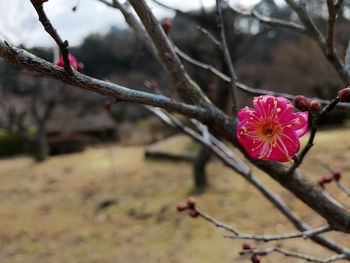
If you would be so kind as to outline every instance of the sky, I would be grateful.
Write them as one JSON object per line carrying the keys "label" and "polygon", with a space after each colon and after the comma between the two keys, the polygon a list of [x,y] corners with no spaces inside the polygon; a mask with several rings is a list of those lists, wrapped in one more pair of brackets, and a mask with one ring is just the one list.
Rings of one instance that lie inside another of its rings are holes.
{"label": "sky", "polygon": [[[69,40],[71,46],[79,45],[85,36],[92,33],[107,33],[111,26],[125,27],[126,25],[122,16],[118,11],[104,5],[96,0],[50,0],[44,4],[45,10],[52,23],[56,28],[63,39]],[[29,0],[0,0],[0,39],[4,39],[16,45],[23,44],[29,47],[34,46],[54,46],[53,41],[43,29],[37,18],[37,16]],[[205,7],[209,8],[215,4],[215,0],[160,0],[160,2],[185,11],[196,8],[202,3]],[[170,17],[174,15],[173,12],[158,6],[150,1],[148,1],[157,17]],[[249,6],[256,4],[260,0],[237,0],[233,3]],[[78,4],[77,12],[73,12],[72,8]]]}

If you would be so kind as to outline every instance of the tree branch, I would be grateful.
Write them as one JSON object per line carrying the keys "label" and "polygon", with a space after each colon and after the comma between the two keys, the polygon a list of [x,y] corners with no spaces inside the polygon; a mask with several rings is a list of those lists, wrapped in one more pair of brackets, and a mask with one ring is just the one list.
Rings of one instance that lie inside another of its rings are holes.
{"label": "tree branch", "polygon": [[140,18],[154,44],[157,49],[161,59],[164,65],[168,71],[175,85],[180,97],[186,102],[192,104],[206,105],[212,107],[214,107],[210,101],[195,82],[190,78],[184,69],[184,67],[173,49],[169,40],[162,29],[159,23],[144,0],[130,0],[131,4]]}
{"label": "tree branch", "polygon": [[[173,116],[162,109],[146,106],[150,110],[168,125],[179,130],[201,144],[207,146],[215,156],[221,160],[227,167],[237,172],[263,195],[300,231],[311,231],[310,227],[299,219],[297,215],[286,205],[280,197],[269,190],[257,179],[251,174],[250,169],[237,160],[237,157],[233,154],[231,150],[209,133],[210,141],[205,140],[202,136],[183,124]],[[345,253],[350,255],[349,249],[338,245],[334,242],[323,237],[315,235],[310,238],[318,244],[338,253]],[[237,169],[237,164],[240,163],[241,168]]]}
{"label": "tree branch", "polygon": [[222,7],[223,3],[222,0],[216,0],[217,15],[218,25],[219,31],[220,29],[221,42],[224,58],[228,68],[231,80],[230,85],[231,85],[232,107],[232,108],[233,115],[236,119],[238,111],[238,107],[237,86],[236,88],[237,77],[231,57],[231,55],[228,46],[225,29],[223,13]]}
{"label": "tree branch", "polygon": [[[301,164],[303,160],[311,148],[312,148],[314,139],[317,131],[317,126],[322,119],[334,109],[339,102],[339,98],[337,96],[336,98],[332,100],[329,104],[326,105],[315,119],[308,122],[311,124],[311,130],[310,135],[308,141],[306,145],[298,156],[294,159],[294,163],[293,164],[290,168],[288,172],[288,174],[292,174]],[[310,119],[313,116],[309,116]]]}
{"label": "tree branch", "polygon": [[[231,82],[231,78],[216,68],[212,65],[204,63],[190,56],[184,52],[176,46],[173,47],[178,56],[187,62],[193,65],[202,69],[210,72],[217,77],[226,82],[229,83]],[[287,93],[277,92],[269,90],[259,89],[250,87],[238,81],[236,82],[237,88],[244,92],[248,94],[257,96],[262,95],[266,95],[281,96],[287,98],[292,101],[295,99],[295,95],[289,94]],[[346,109],[350,109],[350,103],[338,103],[336,106],[337,108]],[[331,101],[319,98],[313,98],[316,100],[323,105],[327,105]],[[350,50],[349,52],[349,62],[350,60]]]}
{"label": "tree branch", "polygon": [[299,33],[308,35],[308,33],[304,26],[295,23],[290,21],[286,21],[279,19],[268,17],[261,15],[258,11],[254,10],[251,12],[244,12],[232,7],[229,8],[235,13],[241,16],[245,17],[249,17],[257,19],[260,23],[270,27],[276,27],[288,29],[296,32]]}
{"label": "tree branch", "polygon": [[297,238],[309,238],[326,232],[333,231],[329,225],[314,229],[309,230],[302,232],[285,234],[281,235],[255,235],[243,233],[237,229],[230,226],[217,220],[195,207],[196,208],[192,208],[197,212],[200,217],[216,226],[216,227],[221,228],[233,234],[233,236],[227,236],[225,237],[236,239],[246,239],[267,242],[279,240],[283,240]]}
{"label": "tree branch", "polygon": [[73,74],[73,71],[70,65],[69,54],[69,44],[67,40],[63,41],[56,30],[51,23],[44,10],[43,5],[42,3],[38,3],[34,0],[30,0],[35,9],[39,17],[39,20],[42,24],[46,32],[52,37],[59,47],[63,58],[65,71],[66,70],[69,74]]}
{"label": "tree branch", "polygon": [[326,259],[322,259],[312,256],[296,252],[281,248],[276,246],[277,247],[274,247],[262,249],[242,250],[240,253],[240,255],[254,254],[258,255],[265,256],[274,252],[277,253],[284,255],[284,256],[298,259],[302,259],[308,262],[323,263],[329,263],[348,258],[348,256],[344,254],[335,255],[327,258]]}
{"label": "tree branch", "polygon": [[[297,15],[309,33],[311,37],[318,45],[323,52],[325,56],[335,69],[343,82],[346,85],[350,83],[350,75],[345,68],[344,64],[339,57],[334,47],[333,42],[334,42],[333,37],[333,29],[329,28],[328,32],[327,43],[324,36],[317,26],[314,23],[308,14],[304,6],[298,4],[293,0],[285,0],[286,2]],[[334,26],[334,22],[330,21],[332,22],[327,24]],[[329,47],[332,47],[332,50],[329,50]],[[341,1],[338,1],[338,4],[341,3]]]}
{"label": "tree branch", "polygon": [[164,108],[170,111],[175,111],[190,117],[197,118],[203,122],[206,122],[214,118],[209,110],[195,106],[175,101],[164,96],[144,92],[130,89],[116,84],[92,78],[77,72],[73,75],[68,75],[60,68],[23,50],[14,47],[5,42],[0,42],[0,56],[10,63],[33,72],[39,73],[47,77],[60,80],[68,84],[87,90],[116,98],[119,101],[123,101],[140,104],[145,104],[154,106]]}

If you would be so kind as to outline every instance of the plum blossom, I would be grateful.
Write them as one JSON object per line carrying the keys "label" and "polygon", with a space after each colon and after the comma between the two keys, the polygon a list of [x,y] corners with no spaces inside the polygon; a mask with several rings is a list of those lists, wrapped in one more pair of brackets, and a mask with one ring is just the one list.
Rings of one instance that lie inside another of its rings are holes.
{"label": "plum blossom", "polygon": [[[69,53],[68,58],[70,62],[71,68],[74,70],[78,70],[78,62],[76,58],[71,54],[70,55]],[[60,67],[64,67],[64,61],[62,55],[60,54],[58,61],[56,65]]]}
{"label": "plum blossom", "polygon": [[263,160],[271,160],[283,162],[290,161],[299,150],[300,146],[299,138],[303,136],[308,131],[308,112],[294,112],[294,108],[291,102],[287,99],[283,97],[277,97],[268,95],[255,97],[253,101],[253,108],[246,107],[240,110],[238,114],[237,138],[239,142],[244,148],[251,158]]}

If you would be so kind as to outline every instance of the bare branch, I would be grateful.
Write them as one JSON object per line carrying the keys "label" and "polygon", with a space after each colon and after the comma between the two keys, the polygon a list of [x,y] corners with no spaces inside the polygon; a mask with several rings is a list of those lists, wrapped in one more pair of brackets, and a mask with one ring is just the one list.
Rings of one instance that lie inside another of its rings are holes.
{"label": "bare branch", "polygon": [[333,0],[327,0],[328,16],[327,30],[326,41],[326,54],[330,54],[329,55],[333,53],[335,49],[334,46],[334,29],[336,18],[341,7],[343,0],[338,1],[335,5]]}
{"label": "bare branch", "polygon": [[308,33],[304,26],[295,23],[290,21],[286,21],[269,17],[264,16],[258,12],[259,11],[254,10],[251,12],[245,12],[241,11],[236,8],[232,7],[229,8],[235,13],[241,16],[254,18],[257,19],[260,23],[270,27],[276,27],[288,29],[296,32],[299,33],[308,35]]}
{"label": "bare branch", "polygon": [[350,41],[349,39],[348,45],[346,49],[345,60],[345,70],[350,73]]}
{"label": "bare branch", "polygon": [[203,212],[195,206],[193,207],[188,207],[188,208],[196,211],[198,216],[199,216],[208,222],[233,234],[233,236],[224,236],[233,239],[247,239],[251,240],[267,242],[281,240],[285,240],[297,238],[309,238],[313,236],[316,236],[320,234],[332,231],[332,228],[328,225],[318,228],[296,233],[291,233],[280,235],[255,235],[243,233],[236,228],[235,228],[217,220],[209,215]]}
{"label": "bare branch", "polygon": [[[293,0],[285,0],[286,2],[294,11],[305,27],[311,37],[318,45],[323,52],[325,56],[335,69],[343,82],[346,85],[350,83],[350,74],[345,68],[344,64],[339,57],[334,47],[333,42],[333,33],[329,34],[329,43],[327,42],[324,36],[317,26],[314,23],[308,14],[304,6],[298,4]],[[330,42],[333,50],[329,51],[329,44]],[[339,0],[337,4],[341,3]],[[339,7],[340,9],[340,4]]]}
{"label": "bare branch", "polygon": [[184,101],[192,104],[209,105],[212,107],[214,106],[194,81],[189,77],[184,68],[181,62],[173,49],[171,44],[169,40],[162,29],[159,23],[148,6],[144,0],[130,0],[131,4],[140,18],[148,33],[153,42],[157,49],[161,59],[164,65],[167,69],[173,81],[180,96]]}
{"label": "bare branch", "polygon": [[73,71],[70,65],[69,54],[69,44],[67,40],[63,41],[56,30],[51,23],[44,10],[43,5],[42,3],[38,3],[34,0],[30,0],[35,9],[39,17],[39,20],[42,24],[45,30],[55,41],[59,47],[63,58],[65,71],[66,70],[69,74],[73,74]]}
{"label": "bare branch", "polygon": [[113,2],[112,3],[105,0],[97,0],[112,8],[120,10],[126,22],[135,32],[137,37],[146,45],[149,52],[151,52],[156,59],[159,59],[159,55],[156,49],[142,24],[131,11],[128,4],[123,4],[118,0],[113,0]]}
{"label": "bare branch", "polygon": [[203,34],[207,37],[208,37],[210,41],[214,43],[219,49],[222,49],[223,48],[221,42],[206,29],[200,26],[197,26],[197,29]]}
{"label": "bare branch", "polygon": [[347,258],[347,255],[343,254],[336,255],[323,259],[308,255],[296,252],[281,248],[276,246],[277,247],[274,247],[262,249],[242,250],[240,253],[240,255],[254,254],[258,255],[265,256],[274,252],[277,253],[284,255],[284,256],[293,258],[302,259],[308,262],[323,263],[328,263],[333,262]]}
{"label": "bare branch", "polygon": [[[208,71],[222,80],[229,83],[231,82],[231,78],[216,68],[212,65],[204,63],[190,56],[184,52],[176,46],[174,46],[175,51],[181,58],[187,62],[200,68]],[[238,81],[236,82],[237,88],[249,94],[257,96],[262,95],[266,95],[281,96],[289,99],[293,101],[295,99],[295,95],[289,94],[287,93],[277,92],[269,90],[259,89],[250,87]],[[350,108],[350,103],[338,103],[336,106],[337,108],[348,109]],[[317,98],[313,98],[318,101],[323,105],[327,105],[331,102],[328,100]],[[349,62],[350,60],[350,54],[349,56]]]}
{"label": "bare branch", "polygon": [[222,8],[223,3],[222,0],[216,0],[217,16],[218,23],[218,27],[220,31],[221,41],[223,52],[224,58],[228,67],[231,80],[231,86],[232,106],[233,116],[237,118],[238,108],[238,104],[237,89],[236,84],[237,80],[237,76],[234,67],[231,57],[230,51],[229,50],[226,36],[224,20],[223,13],[223,6]]}
{"label": "bare branch", "polygon": [[[334,99],[328,104],[324,107],[317,117],[313,120],[309,121],[309,123],[311,126],[310,136],[306,145],[299,155],[299,156],[294,159],[294,162],[290,169],[289,168],[288,174],[292,174],[301,164],[303,160],[311,148],[312,148],[314,139],[317,131],[317,126],[322,119],[334,109],[339,102],[339,98],[337,97]],[[311,112],[309,115],[309,119],[313,116],[310,116]]]}
{"label": "bare branch", "polygon": [[350,189],[345,186],[340,180],[339,180],[335,181],[335,182],[338,188],[342,191],[349,197],[350,197]]}
{"label": "bare branch", "polygon": [[113,97],[120,101],[124,101],[141,104],[145,104],[163,108],[183,114],[191,117],[200,119],[204,122],[208,121],[211,117],[210,111],[202,108],[187,104],[178,102],[163,96],[130,89],[119,85],[92,78],[77,72],[73,75],[68,75],[60,68],[23,50],[14,47],[4,42],[0,42],[0,57],[2,57],[10,63],[40,74],[53,79],[57,79],[71,85],[105,95]]}
{"label": "bare branch", "polygon": [[237,239],[245,239],[259,241],[267,242],[280,240],[284,240],[298,238],[302,238],[306,239],[320,234],[332,231],[332,229],[328,225],[316,229],[312,229],[304,232],[292,233],[280,235],[255,235],[242,233],[238,233],[233,236],[227,236],[228,238]]}
{"label": "bare branch", "polygon": [[[201,137],[201,135],[197,133],[190,128],[185,126],[178,120],[175,117],[161,109],[145,106],[163,120],[167,124],[174,128],[176,128],[196,141],[208,147],[214,155],[220,159],[226,166],[235,171],[242,171],[238,173],[250,183],[274,205],[280,212],[286,216],[286,217],[299,231],[306,232],[311,230],[308,225],[301,221],[289,207],[285,204],[281,198],[269,190],[258,180],[252,175],[248,167],[244,167],[243,163],[237,160],[237,158],[228,147],[209,133],[211,143]],[[314,235],[309,237],[315,242],[322,246],[339,253],[346,253],[350,255],[349,249],[341,247],[334,242],[321,236]],[[241,165],[241,169],[237,169],[237,164]]]}

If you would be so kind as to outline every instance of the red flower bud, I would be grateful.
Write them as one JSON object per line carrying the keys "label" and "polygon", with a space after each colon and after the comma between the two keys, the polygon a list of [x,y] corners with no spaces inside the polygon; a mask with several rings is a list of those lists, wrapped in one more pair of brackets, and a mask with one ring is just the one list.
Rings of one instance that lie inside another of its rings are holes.
{"label": "red flower bud", "polygon": [[169,32],[171,28],[172,24],[172,23],[170,19],[164,19],[161,24],[162,27],[166,35],[168,35]]}
{"label": "red flower bud", "polygon": [[107,100],[109,101],[105,101],[104,105],[106,109],[106,110],[110,111],[112,109],[112,105],[116,102],[113,100]]}
{"label": "red flower bud", "polygon": [[242,249],[245,250],[250,250],[254,249],[254,246],[252,244],[248,243],[243,243],[242,245]]}
{"label": "red flower bud", "polygon": [[310,100],[304,96],[302,95],[297,95],[294,100],[294,104],[297,109],[301,111],[307,111],[309,109],[310,105]]}
{"label": "red flower bud", "polygon": [[310,105],[310,110],[313,111],[319,111],[321,109],[321,105],[319,101],[315,100],[311,100]]}
{"label": "red flower bud", "polygon": [[329,183],[332,182],[333,178],[328,176],[326,177],[323,178],[323,179],[325,183]]}
{"label": "red flower bud", "polygon": [[189,211],[189,215],[194,218],[198,217],[199,213],[194,209],[190,209]]}
{"label": "red flower bud", "polygon": [[327,176],[323,176],[318,182],[319,186],[323,188],[325,184],[327,184],[333,181],[333,177]]}
{"label": "red flower bud", "polygon": [[254,263],[260,263],[261,259],[261,256],[258,254],[253,254],[251,258],[251,262]]}
{"label": "red flower bud", "polygon": [[[69,54],[68,57],[70,64],[71,68],[74,70],[78,70],[78,62],[76,58],[71,54]],[[59,59],[56,65],[60,67],[64,67],[64,61],[62,56],[60,53]]]}
{"label": "red flower bud", "polygon": [[334,171],[332,174],[332,176],[335,181],[339,181],[341,178],[341,173],[338,171]]}
{"label": "red flower bud", "polygon": [[184,203],[179,203],[176,208],[177,208],[177,211],[180,212],[181,212],[188,208],[188,206]]}
{"label": "red flower bud", "polygon": [[189,197],[187,201],[187,204],[189,208],[194,209],[195,209],[196,202],[195,198],[191,197]]}
{"label": "red flower bud", "polygon": [[85,67],[84,63],[80,62],[78,62],[78,64],[77,71],[81,73],[83,73],[85,68]]}
{"label": "red flower bud", "polygon": [[338,96],[340,100],[340,102],[350,102],[350,87],[346,87],[348,88],[345,88],[339,91]]}

